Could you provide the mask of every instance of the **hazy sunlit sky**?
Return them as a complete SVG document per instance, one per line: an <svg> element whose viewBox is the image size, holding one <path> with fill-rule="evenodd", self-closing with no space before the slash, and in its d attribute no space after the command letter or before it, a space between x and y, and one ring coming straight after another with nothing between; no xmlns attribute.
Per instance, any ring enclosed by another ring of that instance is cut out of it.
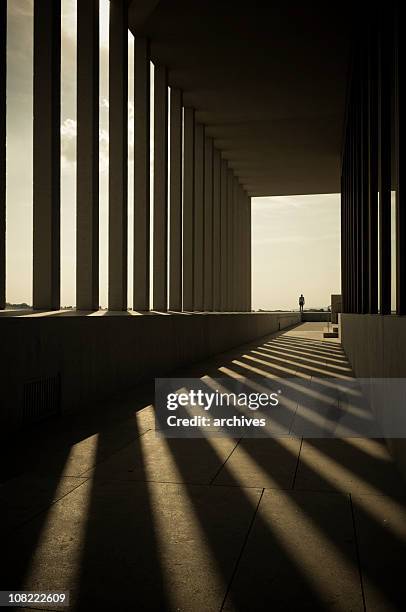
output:
<svg viewBox="0 0 406 612"><path fill-rule="evenodd" d="M330 305L332 293L340 293L340 194L290 196L265 198L252 198L252 221L253 249L252 253L253 309L286 309L298 307L298 297L302 292L306 301L305 307L324 307Z"/></svg>
<svg viewBox="0 0 406 612"><path fill-rule="evenodd" d="M299 293L304 293L307 307L329 306L331 293L340 293L340 237L339 196L337 194L253 199L252 238L253 309L285 309L296 308ZM33 0L8 0L8 66L7 87L8 103L7 126L7 302L31 302L32 294L32 126ZM75 236L76 116L76 17L76 0L62 0L62 24L61 199L61 305L75 305ZM101 0L100 107L100 304L105 305L107 300L108 136L108 0ZM133 37L129 35L129 247L129 305L131 305L132 283L132 187L133 181L132 160L133 108Z"/></svg>

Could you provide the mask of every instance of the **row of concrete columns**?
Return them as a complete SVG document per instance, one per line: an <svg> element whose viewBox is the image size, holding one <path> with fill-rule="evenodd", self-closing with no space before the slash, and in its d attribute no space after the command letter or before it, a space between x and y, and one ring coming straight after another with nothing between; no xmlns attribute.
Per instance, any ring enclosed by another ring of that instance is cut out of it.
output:
<svg viewBox="0 0 406 612"><path fill-rule="evenodd" d="M348 99L342 170L342 282L343 308L345 312L390 314L392 305L392 287L396 287L396 313L406 315L406 212L401 179L403 133L400 129L401 124L403 75L402 70L401 35L397 31L399 20L395 18L396 5L390 2L383 13L376 7L369 12L362 31L357 31L357 40L353 47L352 70ZM395 196L396 212L396 283L392 281L392 192Z"/></svg>
<svg viewBox="0 0 406 612"><path fill-rule="evenodd" d="M150 52L148 40L135 37L134 109L135 119L134 154L134 250L133 309L143 311L150 309L150 255L153 261L152 308L159 311L243 311L251 309L251 212L250 199L210 136L208 128L197 121L195 109L183 106L182 91L173 86L170 90L170 127L168 131L168 72L166 67L157 63L154 71L154 134L153 243L150 245ZM33 260L33 307L40 309L58 309L60 305L60 156L61 0L35 0L34 5L34 152L33 219L34 223ZM77 5L77 309L92 310L99 308L99 0L90 0ZM127 48L128 18L127 3L122 0L110 0L109 92L109 228L108 305L111 310L127 310L128 209L127 204L128 112L128 52ZM5 79L0 80L0 170L2 179L0 197L0 307L5 306ZM1 69L6 69L6 36L0 42ZM6 32L6 2L1 2L0 13L2 32ZM168 170L168 144L171 162Z"/></svg>

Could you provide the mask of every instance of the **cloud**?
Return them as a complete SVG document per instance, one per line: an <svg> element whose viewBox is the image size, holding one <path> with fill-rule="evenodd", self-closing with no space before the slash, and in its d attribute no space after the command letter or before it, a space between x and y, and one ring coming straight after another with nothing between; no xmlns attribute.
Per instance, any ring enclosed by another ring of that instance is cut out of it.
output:
<svg viewBox="0 0 406 612"><path fill-rule="evenodd" d="M65 119L61 126L61 155L64 161L68 163L76 163L76 147L77 125L75 120L69 118Z"/></svg>
<svg viewBox="0 0 406 612"><path fill-rule="evenodd" d="M76 151L77 129L77 122L70 118L66 118L61 125L61 154L63 163L67 166L71 166L72 164L76 164ZM99 168L102 173L108 171L109 141L108 131L104 129L99 129L99 159L100 163Z"/></svg>

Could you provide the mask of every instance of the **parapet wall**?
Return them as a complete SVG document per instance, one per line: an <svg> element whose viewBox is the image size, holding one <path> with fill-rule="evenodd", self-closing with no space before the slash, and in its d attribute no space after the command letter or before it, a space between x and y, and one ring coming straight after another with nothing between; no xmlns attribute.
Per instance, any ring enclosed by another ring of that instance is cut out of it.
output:
<svg viewBox="0 0 406 612"><path fill-rule="evenodd" d="M301 316L297 313L132 314L122 313L93 316L57 313L57 315L15 316L1 316L0 321L1 396L3 400L0 415L0 425L3 431L18 429L24 420L35 418L35 411L43 409L45 400L51 413L57 403L61 412L85 409L89 404L134 386L142 381L168 374L176 369L204 359L255 339L299 323Z"/></svg>
<svg viewBox="0 0 406 612"><path fill-rule="evenodd" d="M406 378L406 317L390 315L340 314L341 341L357 378ZM387 437L387 443L399 466L406 477L406 438L399 438ZM385 399L371 397L371 406L379 421L385 409Z"/></svg>

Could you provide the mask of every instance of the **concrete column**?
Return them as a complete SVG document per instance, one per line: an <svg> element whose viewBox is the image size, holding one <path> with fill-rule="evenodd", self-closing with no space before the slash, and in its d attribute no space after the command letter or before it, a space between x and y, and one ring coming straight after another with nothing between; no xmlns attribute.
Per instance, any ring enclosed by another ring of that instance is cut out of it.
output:
<svg viewBox="0 0 406 612"><path fill-rule="evenodd" d="M380 314L390 314L391 310L391 150L392 146L391 129L391 115L392 111L391 100L392 74L392 54L391 41L385 18L380 43L379 108L379 127L380 131L378 160L379 168L379 191L380 195L379 210L379 248L380 296Z"/></svg>
<svg viewBox="0 0 406 612"><path fill-rule="evenodd" d="M396 98L395 123L395 152L397 183L396 204L396 311L398 315L406 315L406 201L404 185L405 167L405 157L403 153L405 146L405 124L404 120L405 108L403 104L405 100L405 74L403 70L405 66L405 41L403 37L403 22L400 15L401 5L395 2L395 15L393 23L395 24L395 53L396 61L395 66L396 74L395 78L396 82L395 94Z"/></svg>
<svg viewBox="0 0 406 612"><path fill-rule="evenodd" d="M238 216L238 210L239 206L238 197L238 182L233 174L233 198L232 205L233 209L232 220L232 230L233 234L232 255L232 308L233 311L238 311L238 292L240 279L239 278L239 238L238 233L239 229Z"/></svg>
<svg viewBox="0 0 406 612"><path fill-rule="evenodd" d="M378 59L374 44L370 41L370 53L368 71L368 163L369 169L368 186L369 248L369 312L375 314L378 312L378 118L377 114L378 110L377 99L377 67ZM342 299L348 309L348 285L349 263L346 257L346 272L347 300ZM348 191L348 169L346 169L345 183ZM348 210L348 201L346 204ZM345 164L348 165L347 159Z"/></svg>
<svg viewBox="0 0 406 612"><path fill-rule="evenodd" d="M195 163L194 202L194 243L193 247L194 271L194 311L203 311L203 279L204 257L203 251L204 249L204 126L200 124L196 123L195 128Z"/></svg>
<svg viewBox="0 0 406 612"><path fill-rule="evenodd" d="M220 198L221 217L220 222L220 250L221 282L220 289L221 287L220 297L221 311L227 311L228 305L227 299L228 275L228 237L229 233L228 220L228 168L226 160L221 160L221 177L220 181L221 185Z"/></svg>
<svg viewBox="0 0 406 612"><path fill-rule="evenodd" d="M99 308L99 0L91 0L87 2L79 2L77 6L77 171L76 175L77 201L77 251L76 274L76 305L78 310L95 310Z"/></svg>
<svg viewBox="0 0 406 612"><path fill-rule="evenodd" d="M244 276L245 262L245 238L243 222L243 195L241 186L238 182L238 189L237 193L238 199L238 252L237 250L238 258L238 263L239 267L237 280L238 284L238 311L244 311L244 294L245 280Z"/></svg>
<svg viewBox="0 0 406 612"><path fill-rule="evenodd" d="M241 236L242 240L241 251L242 272L241 274L242 278L241 295L241 307L243 311L247 311L248 273L248 239L247 216L247 205L246 196L243 188L241 186L240 189L241 215Z"/></svg>
<svg viewBox="0 0 406 612"><path fill-rule="evenodd" d="M109 59L109 89L110 93L109 104L109 276L108 299L110 310L127 310L127 218L128 214L127 201L128 115L127 111L128 101L128 42L127 3L122 0L110 0L110 36Z"/></svg>
<svg viewBox="0 0 406 612"><path fill-rule="evenodd" d="M134 78L134 115L135 119L134 144L134 236L133 291L133 310L148 311L150 307L150 63L149 44L147 39L143 37L135 37L134 62L135 73Z"/></svg>
<svg viewBox="0 0 406 612"><path fill-rule="evenodd" d="M34 4L34 101L33 116L34 122L33 149L33 306L37 309L59 309L60 305L60 110L61 26L61 0L43 0Z"/></svg>
<svg viewBox="0 0 406 612"><path fill-rule="evenodd" d="M243 310L242 304L243 280L243 263L244 255L243 248L242 225L242 208L241 187L236 177L236 187L237 185L236 194L237 230L236 251L237 262L236 271L236 305L238 312Z"/></svg>
<svg viewBox="0 0 406 612"><path fill-rule="evenodd" d="M247 194L243 189L243 194L242 198L243 202L244 244L244 290L243 297L244 311L249 311L249 304L250 282L249 276L250 256L251 240L250 229L249 204L249 200Z"/></svg>
<svg viewBox="0 0 406 612"><path fill-rule="evenodd" d="M221 311L221 158L219 150L213 148L213 269L213 307L214 311Z"/></svg>
<svg viewBox="0 0 406 612"><path fill-rule="evenodd" d="M207 136L205 137L204 150L204 311L213 311L213 140Z"/></svg>
<svg viewBox="0 0 406 612"><path fill-rule="evenodd" d="M171 88L170 113L170 242L169 265L169 309L175 311L182 311L182 93L180 89Z"/></svg>
<svg viewBox="0 0 406 612"><path fill-rule="evenodd" d="M184 108L184 159L183 182L183 254L182 258L183 272L183 311L193 311L194 287L194 272L193 255L194 233L194 167L195 163L194 159L195 121L195 113L193 108Z"/></svg>
<svg viewBox="0 0 406 612"><path fill-rule="evenodd" d="M2 33L0 40L0 74L3 75L0 81L0 309L5 309L6 293L5 287L6 273L5 241L6 239L6 91L7 49L7 0L3 0L0 4L0 30Z"/></svg>
<svg viewBox="0 0 406 612"><path fill-rule="evenodd" d="M153 236L153 309L159 311L167 311L167 244L168 222L168 95L167 70L165 66L156 65L154 83L154 213Z"/></svg>
<svg viewBox="0 0 406 612"><path fill-rule="evenodd" d="M227 283L227 311L231 312L234 306L233 301L234 271L234 256L233 258L234 241L234 178L232 170L228 168L227 179L228 184L227 193L228 225L227 254L227 264L228 268Z"/></svg>
<svg viewBox="0 0 406 612"><path fill-rule="evenodd" d="M247 288L247 310L251 312L252 306L252 223L251 219L252 213L252 208L251 197L247 196L248 211L247 218L248 248L248 255L247 259L248 263Z"/></svg>

